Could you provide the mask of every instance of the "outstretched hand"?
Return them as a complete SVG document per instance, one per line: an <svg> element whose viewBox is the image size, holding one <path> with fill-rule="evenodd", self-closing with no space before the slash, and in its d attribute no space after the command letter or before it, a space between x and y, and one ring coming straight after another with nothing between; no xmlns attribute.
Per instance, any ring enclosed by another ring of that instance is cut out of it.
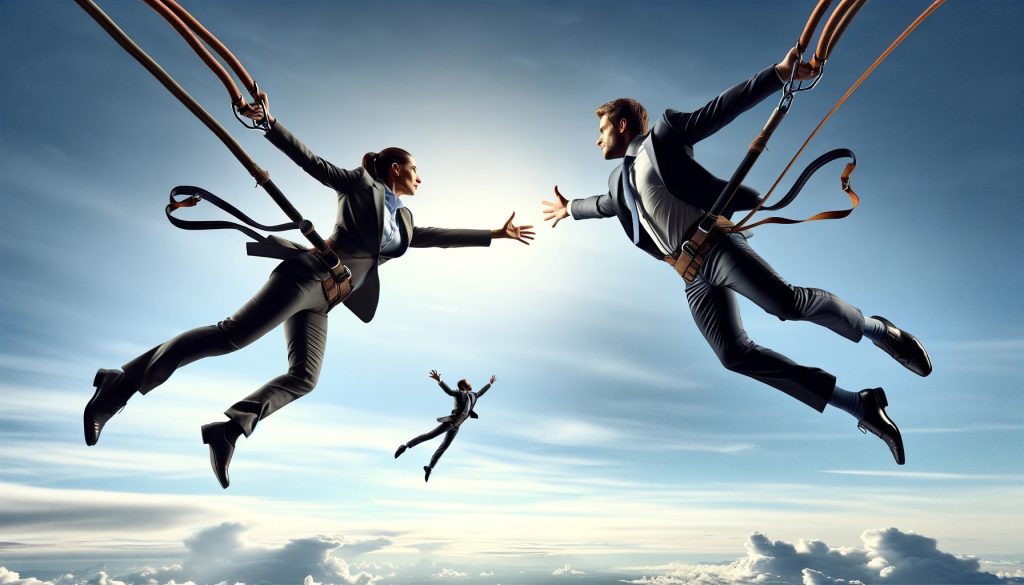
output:
<svg viewBox="0 0 1024 585"><path fill-rule="evenodd" d="M491 384L495 383L496 379L496 376L492 375L490 378L490 384Z"/></svg>
<svg viewBox="0 0 1024 585"><path fill-rule="evenodd" d="M438 382L440 382L440 374L435 370L431 370L428 376Z"/></svg>
<svg viewBox="0 0 1024 585"><path fill-rule="evenodd" d="M492 238L499 239L507 238L516 240L526 245L530 245L528 240L533 240L535 233L532 225L516 226L512 223L515 215L514 211L502 227L491 232Z"/></svg>
<svg viewBox="0 0 1024 585"><path fill-rule="evenodd" d="M561 195L556 184L554 188L555 201L545 201L541 202L547 207L543 211L545 216L543 221L555 220L551 227L554 228L563 219L569 216L568 206L569 202L566 198Z"/></svg>

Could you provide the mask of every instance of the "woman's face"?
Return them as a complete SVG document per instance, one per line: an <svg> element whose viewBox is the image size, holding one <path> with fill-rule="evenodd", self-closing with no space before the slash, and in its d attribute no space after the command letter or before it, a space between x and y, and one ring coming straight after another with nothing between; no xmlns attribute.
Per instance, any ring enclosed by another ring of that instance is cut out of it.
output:
<svg viewBox="0 0 1024 585"><path fill-rule="evenodd" d="M392 191L398 196L405 195L415 195L417 189L421 181L417 171L416 161L411 155L405 164L394 163L391 169L393 180Z"/></svg>

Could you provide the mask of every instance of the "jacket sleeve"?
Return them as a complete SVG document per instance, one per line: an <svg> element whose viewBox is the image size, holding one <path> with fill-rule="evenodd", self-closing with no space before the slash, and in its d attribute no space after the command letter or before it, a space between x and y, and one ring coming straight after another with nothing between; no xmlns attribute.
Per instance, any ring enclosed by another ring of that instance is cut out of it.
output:
<svg viewBox="0 0 1024 585"><path fill-rule="evenodd" d="M489 247L491 243L490 230L452 229L414 226L413 233L410 243L410 247L424 248L431 247L445 248L460 247Z"/></svg>
<svg viewBox="0 0 1024 585"><path fill-rule="evenodd" d="M280 121L276 120L271 129L265 136L269 141L312 177L327 186L337 191L347 191L349 186L357 179L357 172L341 168L316 155L292 134L288 130Z"/></svg>
<svg viewBox="0 0 1024 585"><path fill-rule="evenodd" d="M668 123L676 137L688 144L693 144L711 135L769 96L782 88L783 84L772 65L748 80L727 90L696 111L686 113L673 110L666 111L664 121Z"/></svg>
<svg viewBox="0 0 1024 585"><path fill-rule="evenodd" d="M491 384L487 384L479 390L476 394L478 399L484 395L491 387Z"/></svg>
<svg viewBox="0 0 1024 585"><path fill-rule="evenodd" d="M604 194L570 201L570 214L572 218L577 220L599 218L615 217L616 213L615 205L609 192Z"/></svg>
<svg viewBox="0 0 1024 585"><path fill-rule="evenodd" d="M447 394L451 396L457 396L456 392L450 389L445 382L439 380L438 383L442 390Z"/></svg>

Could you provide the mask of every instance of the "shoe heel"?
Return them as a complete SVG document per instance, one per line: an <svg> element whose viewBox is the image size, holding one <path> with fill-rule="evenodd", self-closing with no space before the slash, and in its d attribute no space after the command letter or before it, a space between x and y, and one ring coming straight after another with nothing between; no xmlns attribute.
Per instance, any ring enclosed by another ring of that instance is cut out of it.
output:
<svg viewBox="0 0 1024 585"><path fill-rule="evenodd" d="M112 370L104 369L99 369L96 373L94 377L93 386L98 388L102 384L104 380L108 375L112 373Z"/></svg>
<svg viewBox="0 0 1024 585"><path fill-rule="evenodd" d="M218 422L202 425L201 428L202 442L209 445L211 441L216 440L218 434L223 436L223 432L222 428L225 423Z"/></svg>
<svg viewBox="0 0 1024 585"><path fill-rule="evenodd" d="M878 399L880 404L883 408L888 406L887 399L885 393L883 389L879 388L878 391L879 389Z"/></svg>

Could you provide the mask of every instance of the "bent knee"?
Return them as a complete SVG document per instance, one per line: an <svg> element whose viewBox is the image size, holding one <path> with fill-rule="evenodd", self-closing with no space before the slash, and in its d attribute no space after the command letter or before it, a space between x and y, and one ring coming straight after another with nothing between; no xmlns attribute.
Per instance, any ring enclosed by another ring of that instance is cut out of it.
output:
<svg viewBox="0 0 1024 585"><path fill-rule="evenodd" d="M738 372L742 372L746 363L748 362L750 353L750 343L734 343L718 351L717 355L720 361L725 368L731 371Z"/></svg>
<svg viewBox="0 0 1024 585"><path fill-rule="evenodd" d="M318 381L319 375L319 370L315 371L304 369L292 369L288 371L288 376L293 379L294 387L303 394L308 393L314 389Z"/></svg>

